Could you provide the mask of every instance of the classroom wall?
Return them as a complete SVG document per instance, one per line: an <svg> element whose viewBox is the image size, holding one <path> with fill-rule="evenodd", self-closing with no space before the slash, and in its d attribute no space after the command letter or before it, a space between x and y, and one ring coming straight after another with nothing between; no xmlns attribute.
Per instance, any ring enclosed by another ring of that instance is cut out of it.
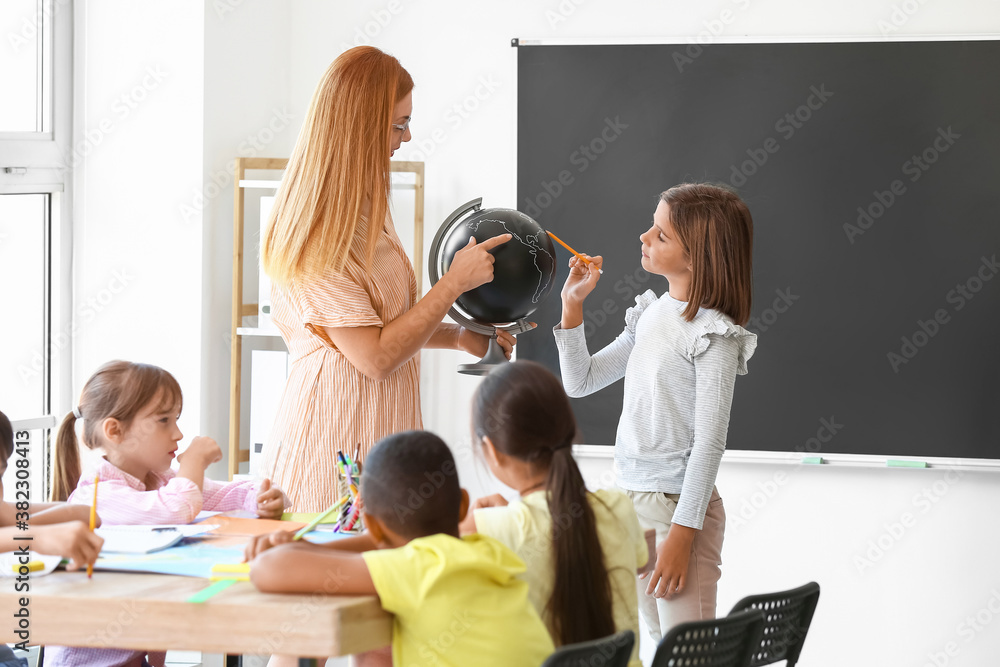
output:
<svg viewBox="0 0 1000 667"><path fill-rule="evenodd" d="M224 443L227 438L232 205L231 180L186 223L180 207L204 191L249 136L258 136L281 108L293 118L258 154L288 156L317 78L339 52L356 43L372 43L397 55L415 78L413 139L396 157L426 161L426 246L440 221L464 201L481 196L486 206L514 206L514 63L510 37L638 39L648 35L710 41L739 36L847 35L877 37L881 33L946 35L1000 32L1000 6L990 0L805 2L744 0L690 3L643 0L513 0L503 3L395 0L367 0L356 2L237 0L192 3L120 2L79 2L88 9L88 40L111 42L96 54L89 46L84 97L94 120L109 112L112 97L137 83L108 77L101 63L118 57L135 63L138 75L147 61L168 63L171 76L95 155L79 190L85 227L78 235L79 292L84 296L105 286L108 268L126 265L137 277L76 342L77 391L94 364L112 356L142 358L166 365L177 374L186 392L185 431L206 433ZM801 663L823 667L844 664L978 667L995 663L1000 645L1000 574L995 563L1000 544L993 508L1000 505L997 473L941 470L887 470L858 467L821 468L725 462L717 480L729 513L719 610L725 611L743 595L819 581L824 591ZM465 484L474 495L499 489L472 455L465 413L477 380L454 373L461 353L428 351L422 357L422 390L425 424L454 445ZM610 461L605 457L583 457L580 462L593 485L610 484ZM145 338L113 335L143 317ZM169 84L184 102L154 112L173 98Z"/></svg>
<svg viewBox="0 0 1000 667"><path fill-rule="evenodd" d="M225 453L228 445L232 298L233 210L234 195L233 166L235 157L288 157L292 151L308 100L292 102L289 95L289 66L290 12L283 2L204 2L205 48L204 171L199 181L180 193L180 203L186 211L200 210L205 219L202 228L206 250L201 257L206 278L201 305L206 326L202 328L201 351L210 362L203 365L201 382L205 390L200 431L217 439ZM260 194L267 191L253 190L246 193L246 222L244 262L244 303L257 303L257 220ZM252 349L282 349L280 339L245 338L243 348L244 386L241 431L245 440L249 431L249 360ZM210 473L224 478L227 468L224 460L211 468ZM251 178L263 178L269 174L253 173Z"/></svg>
<svg viewBox="0 0 1000 667"><path fill-rule="evenodd" d="M203 9L197 0L166 3L153 0L77 0L74 10L74 141L65 165L72 173L74 193L73 220L73 324L55 339L56 346L73 345L73 386L56 388L54 410L60 420L76 403L84 383L101 364L116 358L161 365L174 374L184 391L185 407L179 424L187 436L195 435L200 425L203 361L201 350L203 280L201 215L184 221L173 204L175 194L200 181L203 161Z"/></svg>

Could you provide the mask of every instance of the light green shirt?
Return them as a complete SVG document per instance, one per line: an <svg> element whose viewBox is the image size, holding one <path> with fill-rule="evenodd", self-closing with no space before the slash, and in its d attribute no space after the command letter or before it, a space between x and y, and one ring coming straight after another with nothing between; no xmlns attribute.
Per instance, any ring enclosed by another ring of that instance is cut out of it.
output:
<svg viewBox="0 0 1000 667"><path fill-rule="evenodd" d="M504 507L493 507L474 510L477 533L495 538L513 550L526 564L527 570L518 576L529 584L529 598L551 632L553 622L545 610L553 591L555 568L552 547L552 520L545 491L536 491ZM631 629L639 637L638 606L636 584L636 570L647 563L649 553L646 541L631 501L625 494L614 490L598 490L587 495L595 516L598 535L604 554L604 562L610 579L615 630ZM628 667L642 667L638 657L637 640Z"/></svg>

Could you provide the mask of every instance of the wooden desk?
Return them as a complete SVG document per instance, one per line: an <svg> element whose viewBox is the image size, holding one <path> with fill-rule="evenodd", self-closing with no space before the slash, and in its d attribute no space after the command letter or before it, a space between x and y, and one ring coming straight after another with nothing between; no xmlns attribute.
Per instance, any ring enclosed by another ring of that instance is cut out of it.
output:
<svg viewBox="0 0 1000 667"><path fill-rule="evenodd" d="M354 654L388 645L391 640L392 616L383 610L374 596L261 594L248 582L238 582L203 603L188 603L186 598L212 584L206 579L167 575L96 571L89 581L85 572L57 572L30 580L30 644L128 648L142 650L180 649L239 655L281 653L295 655L332 656ZM0 580L0 606L6 619L0 626L0 641L18 643L11 615L20 608L13 578Z"/></svg>

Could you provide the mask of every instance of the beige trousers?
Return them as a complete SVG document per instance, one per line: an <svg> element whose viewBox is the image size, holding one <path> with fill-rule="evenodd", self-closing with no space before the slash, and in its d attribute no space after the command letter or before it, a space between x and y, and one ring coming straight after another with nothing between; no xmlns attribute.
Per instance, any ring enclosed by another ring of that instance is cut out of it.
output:
<svg viewBox="0 0 1000 667"><path fill-rule="evenodd" d="M721 576L721 555L726 519L724 505L717 489L713 489L703 526L693 541L685 586L681 593L670 599L656 598L646 595L649 578L636 580L640 612L653 639L658 643L675 624L689 621L715 618L718 583ZM657 546L665 539L680 495L654 492L623 491L632 499L642 530L655 529Z"/></svg>

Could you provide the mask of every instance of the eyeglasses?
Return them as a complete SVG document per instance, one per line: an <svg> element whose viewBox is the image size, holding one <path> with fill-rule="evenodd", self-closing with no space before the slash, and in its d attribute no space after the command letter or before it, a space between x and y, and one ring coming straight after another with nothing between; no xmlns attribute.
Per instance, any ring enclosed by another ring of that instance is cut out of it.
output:
<svg viewBox="0 0 1000 667"><path fill-rule="evenodd" d="M401 125L395 124L391 124L391 127L394 129L404 133L408 130L410 123L410 119L408 118L405 123Z"/></svg>

